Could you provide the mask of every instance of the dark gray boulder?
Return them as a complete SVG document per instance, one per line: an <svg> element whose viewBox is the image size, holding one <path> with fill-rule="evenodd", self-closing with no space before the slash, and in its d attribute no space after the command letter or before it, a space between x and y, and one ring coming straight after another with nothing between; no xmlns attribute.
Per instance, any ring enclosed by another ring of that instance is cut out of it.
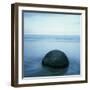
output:
<svg viewBox="0 0 90 90"><path fill-rule="evenodd" d="M69 61L65 53L59 50L53 50L49 52L45 55L45 56L42 61L42 65L54 68L64 68L68 67L69 63Z"/></svg>

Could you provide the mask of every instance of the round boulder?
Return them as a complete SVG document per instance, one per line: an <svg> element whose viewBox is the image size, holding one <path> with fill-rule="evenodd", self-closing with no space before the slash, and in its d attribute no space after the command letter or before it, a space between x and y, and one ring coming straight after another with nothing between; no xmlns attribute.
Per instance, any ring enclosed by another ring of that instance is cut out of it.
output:
<svg viewBox="0 0 90 90"><path fill-rule="evenodd" d="M64 68L68 67L69 63L68 59L65 53L59 50L53 50L49 52L45 55L45 56L42 61L42 65L54 68Z"/></svg>

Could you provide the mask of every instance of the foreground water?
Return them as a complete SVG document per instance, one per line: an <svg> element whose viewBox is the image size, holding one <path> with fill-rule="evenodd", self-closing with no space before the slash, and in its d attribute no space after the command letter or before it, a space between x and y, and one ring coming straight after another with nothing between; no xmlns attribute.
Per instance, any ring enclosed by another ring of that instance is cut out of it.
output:
<svg viewBox="0 0 90 90"><path fill-rule="evenodd" d="M36 77L43 76L53 76L68 75L79 75L80 73L80 43L79 38L75 37L74 38L70 38L66 39L65 37L64 39L60 38L56 39L58 40L54 39L50 39L46 38L48 39L43 38L39 39L41 38L35 39L37 38L32 39L31 37L27 37L29 38L25 38L24 41L24 58L23 65L24 73L24 77L34 77L38 76ZM70 64L68 68L62 69L54 69L47 67L42 66L42 60L46 53L47 53L52 50L60 50L64 52L64 54L65 52L69 60Z"/></svg>

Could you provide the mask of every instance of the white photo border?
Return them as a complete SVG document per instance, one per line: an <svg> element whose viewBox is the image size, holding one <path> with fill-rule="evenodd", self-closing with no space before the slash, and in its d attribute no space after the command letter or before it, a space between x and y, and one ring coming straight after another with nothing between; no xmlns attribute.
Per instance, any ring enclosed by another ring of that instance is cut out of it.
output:
<svg viewBox="0 0 90 90"><path fill-rule="evenodd" d="M35 7L26 7L20 6L18 9L19 13L18 14L19 22L18 29L19 37L18 35L19 39L18 42L19 49L18 53L19 51L18 55L19 53L18 57L19 55L18 60L19 71L18 69L19 82L17 83L22 84L26 84L31 82L32 83L39 83L54 82L73 81L81 80L85 80L85 11L83 10L76 10L70 9L72 10L68 9L60 9L52 8L54 9L50 8ZM80 50L80 60L81 58L80 63L81 63L80 66L81 66L80 69L81 73L80 71L80 75L71 75L67 76L69 75L65 76L57 76L43 77L36 77L22 78L22 10L31 10L35 11L33 10L38 11L48 11L52 12L52 11L56 12L60 12L73 13L81 13L82 18L81 19L81 25L82 23L81 27L82 25L81 29L83 29L79 31L81 31L80 36L81 39L80 44L81 49Z"/></svg>

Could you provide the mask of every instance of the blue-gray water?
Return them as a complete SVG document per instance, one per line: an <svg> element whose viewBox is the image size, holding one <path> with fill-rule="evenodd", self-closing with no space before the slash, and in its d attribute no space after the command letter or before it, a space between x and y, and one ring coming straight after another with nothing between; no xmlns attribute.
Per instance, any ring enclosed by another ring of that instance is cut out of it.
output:
<svg viewBox="0 0 90 90"><path fill-rule="evenodd" d="M79 75L80 73L80 37L78 36L50 36L46 35L48 36L33 35L27 36L29 35L25 35L24 38L24 54L23 69L24 70L23 74L25 74L22 76L27 77L34 77L38 76L36 77L43 76L51 76L55 75L53 76L68 75ZM66 54L68 58L70 63L68 68L66 69L54 69L47 67L42 66L42 62L41 64L43 58L46 54L47 53L52 50L56 50L55 49L63 51L65 54L66 52Z"/></svg>

